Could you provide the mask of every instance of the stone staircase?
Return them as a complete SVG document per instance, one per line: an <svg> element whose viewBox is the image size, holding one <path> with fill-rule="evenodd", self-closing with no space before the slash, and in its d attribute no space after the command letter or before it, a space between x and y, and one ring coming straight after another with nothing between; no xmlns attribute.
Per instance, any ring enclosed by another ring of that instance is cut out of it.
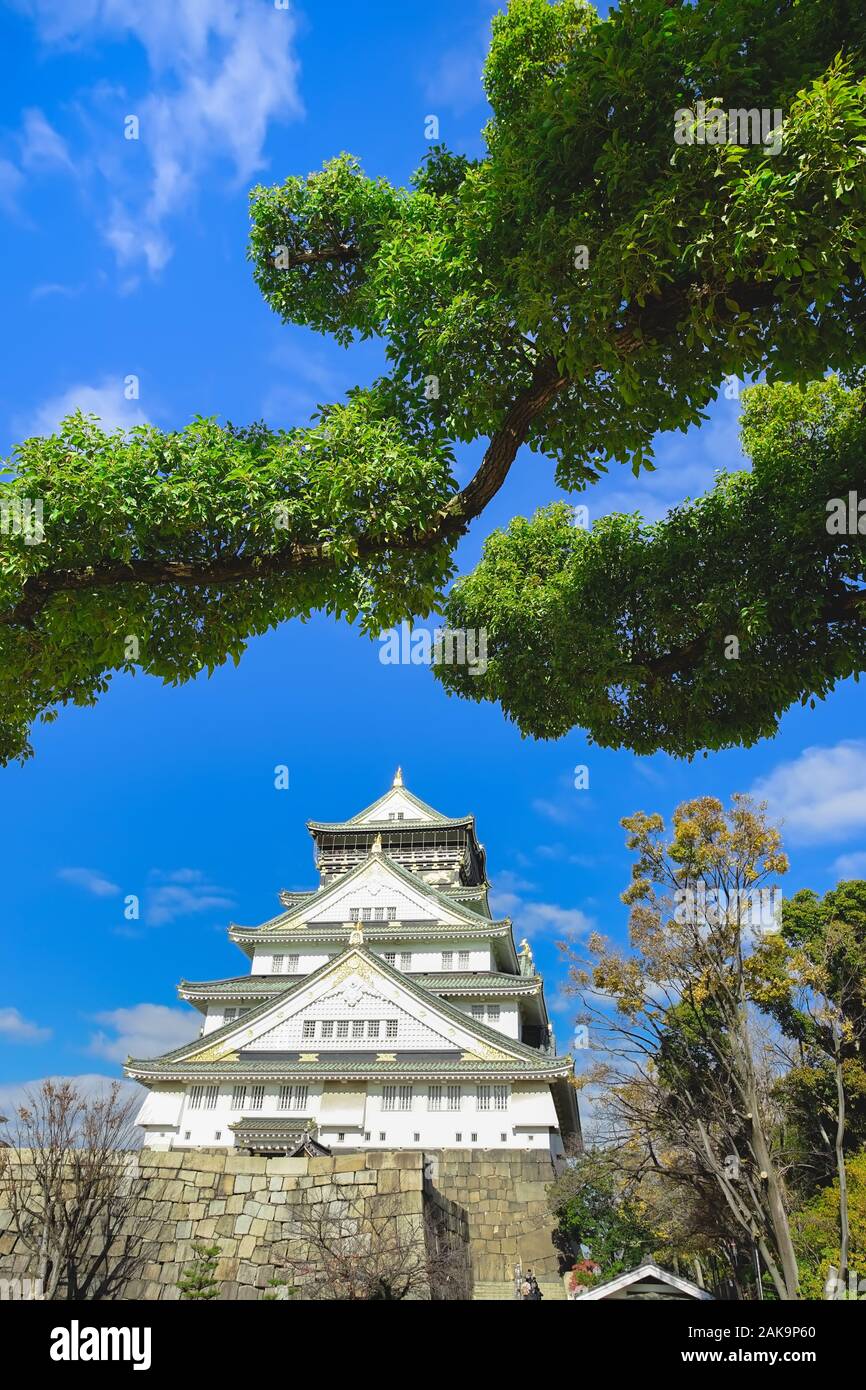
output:
<svg viewBox="0 0 866 1390"><path fill-rule="evenodd" d="M515 1302L513 1282L476 1281L473 1286L472 1301L508 1301ZM543 1301L567 1301L564 1285L561 1279L554 1280L539 1280L539 1287L543 1295Z"/></svg>

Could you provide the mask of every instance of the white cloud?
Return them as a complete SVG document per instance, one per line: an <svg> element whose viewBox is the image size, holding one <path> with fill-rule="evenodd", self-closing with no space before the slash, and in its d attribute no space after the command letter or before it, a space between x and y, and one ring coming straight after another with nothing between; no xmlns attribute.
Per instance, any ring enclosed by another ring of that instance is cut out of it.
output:
<svg viewBox="0 0 866 1390"><path fill-rule="evenodd" d="M11 161L5 158L0 158L0 206L6 213L15 215L19 213L18 199L24 184L24 178L17 166Z"/></svg>
<svg viewBox="0 0 866 1390"><path fill-rule="evenodd" d="M106 377L96 386L81 384L73 386L46 401L27 418L19 423L17 433L25 437L51 435L62 420L77 410L97 416L104 430L110 431L119 428L129 429L136 425L145 424L149 422L137 401L125 399L123 379Z"/></svg>
<svg viewBox="0 0 866 1390"><path fill-rule="evenodd" d="M857 851L837 858L832 866L833 872L841 879L849 879L866 878L866 851Z"/></svg>
<svg viewBox="0 0 866 1390"><path fill-rule="evenodd" d="M16 1043L40 1043L48 1040L51 1036L51 1029L42 1027L24 1018L17 1008L10 1007L0 1007L0 1040Z"/></svg>
<svg viewBox="0 0 866 1390"><path fill-rule="evenodd" d="M0 1086L0 1115L12 1120L16 1109L39 1091L45 1081L50 1081L57 1085L63 1082L72 1082L80 1096L94 1098L106 1095L112 1085L119 1084L122 1100L132 1097L140 1098L143 1103L146 1094L145 1089L136 1082L118 1079L110 1076L92 1073L73 1076L54 1075Z"/></svg>
<svg viewBox="0 0 866 1390"><path fill-rule="evenodd" d="M503 891L497 889L490 892L489 899L494 916L509 916L513 921L517 935L531 937L545 934L559 939L588 932L594 927L594 919L579 908L566 908L553 904L527 899L510 886Z"/></svg>
<svg viewBox="0 0 866 1390"><path fill-rule="evenodd" d="M151 925L163 925L179 917L197 914L217 909L228 909L234 906L234 900L225 889L207 881L204 874L198 870L185 868L166 873L157 870L153 872L154 885L148 891L144 919Z"/></svg>
<svg viewBox="0 0 866 1390"><path fill-rule="evenodd" d="M808 747L795 760L781 764L754 784L753 794L761 800L766 800L772 817L784 820L785 837L800 844L847 838L866 829L866 740L844 740L831 747Z"/></svg>
<svg viewBox="0 0 866 1390"><path fill-rule="evenodd" d="M296 24L293 12L262 0L153 0L133 6L125 0L68 0L59 7L54 0L18 0L48 46L82 48L131 37L144 48L150 72L150 88L105 106L111 90L103 83L92 91L93 110L87 112L88 123L98 114L89 157L114 196L101 199L110 209L102 231L121 267L145 267L154 275L167 263L173 249L165 225L193 200L201 183L227 161L237 182L243 183L264 166L263 149L270 122L300 117L302 105L298 90L299 65L294 51ZM122 124L128 114L139 119L139 141L125 140Z"/></svg>
<svg viewBox="0 0 866 1390"><path fill-rule="evenodd" d="M574 818L571 808L543 798L537 798L532 801L532 809L538 814L558 824L567 824Z"/></svg>
<svg viewBox="0 0 866 1390"><path fill-rule="evenodd" d="M58 877L67 882L81 888L95 896L102 897L115 895L120 892L119 886L106 878L100 871L81 867L69 867L58 870Z"/></svg>
<svg viewBox="0 0 866 1390"><path fill-rule="evenodd" d="M109 1061L123 1063L128 1056L150 1058L158 1056L190 1041L198 1034L201 1024L199 1016L189 1009L182 1010L154 1004L144 1003L128 1008L121 1008L96 1014L93 1021L102 1028L91 1036L88 1051Z"/></svg>
<svg viewBox="0 0 866 1390"><path fill-rule="evenodd" d="M491 40L490 20L486 18L482 25L474 29L464 44L450 46L435 62L425 81L425 98L430 104L431 115L446 107L460 117L486 99L482 81L482 71Z"/></svg>
<svg viewBox="0 0 866 1390"><path fill-rule="evenodd" d="M22 133L20 138L21 148L21 165L24 170L29 171L61 167L71 171L73 167L66 142L51 125L41 110L37 108L30 108L24 111Z"/></svg>

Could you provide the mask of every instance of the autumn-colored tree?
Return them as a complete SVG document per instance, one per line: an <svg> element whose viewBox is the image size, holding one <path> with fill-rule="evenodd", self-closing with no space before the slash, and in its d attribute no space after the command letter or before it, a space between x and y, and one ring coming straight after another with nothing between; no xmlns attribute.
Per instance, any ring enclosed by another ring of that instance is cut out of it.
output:
<svg viewBox="0 0 866 1390"><path fill-rule="evenodd" d="M715 797L701 797L682 804L674 812L670 837L659 814L638 813L624 819L629 848L636 852L632 882L623 899L630 904L630 951L618 950L596 935L590 938L588 956L580 957L568 946L571 986L581 999L592 1045L603 1057L590 1076L604 1086L609 1111L620 1142L640 1143L650 1163L674 1171L680 1181L704 1185L710 1178L727 1204L741 1241L754 1245L780 1299L799 1298L798 1269L789 1225L783 1165L774 1145L774 1125L750 1027L747 962L758 934L772 924L765 911L775 878L788 869L778 830L768 823L765 808L737 795L727 810Z"/></svg>
<svg viewBox="0 0 866 1390"><path fill-rule="evenodd" d="M865 483L859 400L835 384L803 391L778 384L858 371L866 359L866 18L845 0L624 0L602 20L586 0L513 0L495 17L483 81L492 112L478 161L435 147L405 189L365 175L357 159L343 154L316 172L252 191L249 252L258 289L280 319L332 335L340 345L375 336L384 342L386 374L294 429L236 428L200 418L176 432L109 433L79 415L16 449L0 499L0 761L28 755L32 722L99 699L115 671L140 669L173 683L240 656L249 637L315 609L357 620L368 634L444 608L451 626L488 629L489 668L473 682L457 667L440 668L452 690L499 702L524 731L549 738L579 722L601 744L679 753L752 741L773 731L781 710L866 667L863 615L864 535L829 536L825 503ZM755 474L735 474L654 529L629 516L610 516L580 535L563 508L546 508L490 540L480 569L446 596L456 543L501 488L522 444L556 461L558 487L580 492L612 464L651 469L653 436L701 424L724 379L763 373L770 385L750 400L746 423ZM699 107L782 112L772 142L714 142L697 117L679 144L677 112ZM453 479L455 445L486 439L482 464L462 488Z"/></svg>

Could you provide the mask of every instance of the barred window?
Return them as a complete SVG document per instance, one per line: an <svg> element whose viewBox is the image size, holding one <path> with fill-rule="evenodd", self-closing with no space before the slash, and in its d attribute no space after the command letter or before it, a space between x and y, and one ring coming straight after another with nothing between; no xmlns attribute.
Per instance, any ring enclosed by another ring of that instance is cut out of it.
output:
<svg viewBox="0 0 866 1390"><path fill-rule="evenodd" d="M306 1107L308 1094L308 1086L294 1086L290 1084L281 1085L279 1092L278 1108L283 1111L300 1111Z"/></svg>
<svg viewBox="0 0 866 1390"><path fill-rule="evenodd" d="M413 1103L413 1089L412 1085L401 1085L399 1088L398 1105L398 1109L402 1111L411 1111Z"/></svg>
<svg viewBox="0 0 866 1390"><path fill-rule="evenodd" d="M367 1033L369 1038L378 1038L380 1030L380 1020L367 1020Z"/></svg>
<svg viewBox="0 0 866 1390"><path fill-rule="evenodd" d="M235 1085L232 1090L231 1107L232 1111L244 1110L246 1103L246 1085Z"/></svg>
<svg viewBox="0 0 866 1390"><path fill-rule="evenodd" d="M251 1089L250 1109L256 1111L261 1110L263 1105L265 1090L264 1085L254 1085Z"/></svg>
<svg viewBox="0 0 866 1390"><path fill-rule="evenodd" d="M491 1103L491 1089L490 1085L478 1085L476 1089L476 1108L480 1111L486 1111L490 1109Z"/></svg>
<svg viewBox="0 0 866 1390"><path fill-rule="evenodd" d="M224 1024L235 1021L238 1016L238 1008L226 1008L224 1011L223 1020Z"/></svg>
<svg viewBox="0 0 866 1390"><path fill-rule="evenodd" d="M364 1020L354 1020L352 1024L352 1036L356 1038L364 1037Z"/></svg>
<svg viewBox="0 0 866 1390"><path fill-rule="evenodd" d="M458 969L465 970L469 968L470 960L470 955L469 951L460 951L458 954Z"/></svg>
<svg viewBox="0 0 866 1390"><path fill-rule="evenodd" d="M283 972L285 957L283 954L276 954L272 956L271 967L271 972L275 974Z"/></svg>
<svg viewBox="0 0 866 1390"><path fill-rule="evenodd" d="M428 1091L428 1111L440 1111L442 1107L442 1086L437 1084L429 1086Z"/></svg>
<svg viewBox="0 0 866 1390"><path fill-rule="evenodd" d="M392 1085L383 1086L382 1099L382 1107L383 1111L394 1111L397 1107L397 1087Z"/></svg>
<svg viewBox="0 0 866 1390"><path fill-rule="evenodd" d="M372 909L369 907L364 907L362 910L362 920L366 921L370 921L372 918Z"/></svg>
<svg viewBox="0 0 866 1390"><path fill-rule="evenodd" d="M473 1005L471 1008L471 1014L473 1019L482 1020L484 1019L484 1007L480 1005Z"/></svg>
<svg viewBox="0 0 866 1390"><path fill-rule="evenodd" d="M376 907L374 911L374 920L379 921L385 920L385 914L384 907Z"/></svg>
<svg viewBox="0 0 866 1390"><path fill-rule="evenodd" d="M192 1087L189 1094L189 1108L198 1110L202 1107L204 1095L204 1087L200 1085Z"/></svg>
<svg viewBox="0 0 866 1390"><path fill-rule="evenodd" d="M216 1107L219 1091L218 1085L208 1085L205 1089L204 1106L202 1107L209 1110Z"/></svg>
<svg viewBox="0 0 866 1390"><path fill-rule="evenodd" d="M334 1021L332 1020L321 1021L321 1038L324 1039L333 1037L334 1027Z"/></svg>
<svg viewBox="0 0 866 1390"><path fill-rule="evenodd" d="M389 1038L395 1038L398 1034L398 1020L394 1019L390 1019L386 1021L386 1036Z"/></svg>
<svg viewBox="0 0 866 1390"><path fill-rule="evenodd" d="M488 1006L487 1014L488 1022L498 1022L500 1018L500 1006L495 1005Z"/></svg>
<svg viewBox="0 0 866 1390"><path fill-rule="evenodd" d="M507 1110L508 1106L509 1089L507 1085L495 1085L493 1089L494 1099L494 1108L499 1111Z"/></svg>
<svg viewBox="0 0 866 1390"><path fill-rule="evenodd" d="M409 952L402 952L400 956L400 970L407 971L411 970L412 962L412 954Z"/></svg>
<svg viewBox="0 0 866 1390"><path fill-rule="evenodd" d="M441 967L443 971L450 970L453 968L453 952L449 951L444 951L441 956Z"/></svg>
<svg viewBox="0 0 866 1390"><path fill-rule="evenodd" d="M386 909L387 915L387 920L392 921L396 920L397 915L397 911L396 906L391 906Z"/></svg>
<svg viewBox="0 0 866 1390"><path fill-rule="evenodd" d="M447 1090L447 1107L449 1111L459 1111L461 1108L461 1103L462 1097L460 1085L448 1085Z"/></svg>
<svg viewBox="0 0 866 1390"><path fill-rule="evenodd" d="M288 974L294 974L298 972L299 964L299 955L295 954L286 955L286 969Z"/></svg>
<svg viewBox="0 0 866 1390"><path fill-rule="evenodd" d="M396 966L396 952L384 952L384 958L386 963L391 966Z"/></svg>
<svg viewBox="0 0 866 1390"><path fill-rule="evenodd" d="M302 1035L304 1039L311 1039L315 1037L316 1023L312 1020L305 1020L303 1023Z"/></svg>
<svg viewBox="0 0 866 1390"><path fill-rule="evenodd" d="M336 1034L338 1038L347 1038L349 1035L349 1020L338 1020L337 1025Z"/></svg>

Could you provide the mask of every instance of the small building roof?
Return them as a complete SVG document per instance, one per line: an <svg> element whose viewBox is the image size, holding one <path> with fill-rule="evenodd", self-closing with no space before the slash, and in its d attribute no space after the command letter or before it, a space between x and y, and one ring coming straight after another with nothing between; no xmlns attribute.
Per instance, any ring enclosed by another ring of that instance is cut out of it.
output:
<svg viewBox="0 0 866 1390"><path fill-rule="evenodd" d="M574 1301L602 1301L606 1299L639 1299L650 1300L657 1299L713 1301L713 1295L692 1282L661 1268L653 1262L647 1262L635 1269L624 1273L577 1296Z"/></svg>

